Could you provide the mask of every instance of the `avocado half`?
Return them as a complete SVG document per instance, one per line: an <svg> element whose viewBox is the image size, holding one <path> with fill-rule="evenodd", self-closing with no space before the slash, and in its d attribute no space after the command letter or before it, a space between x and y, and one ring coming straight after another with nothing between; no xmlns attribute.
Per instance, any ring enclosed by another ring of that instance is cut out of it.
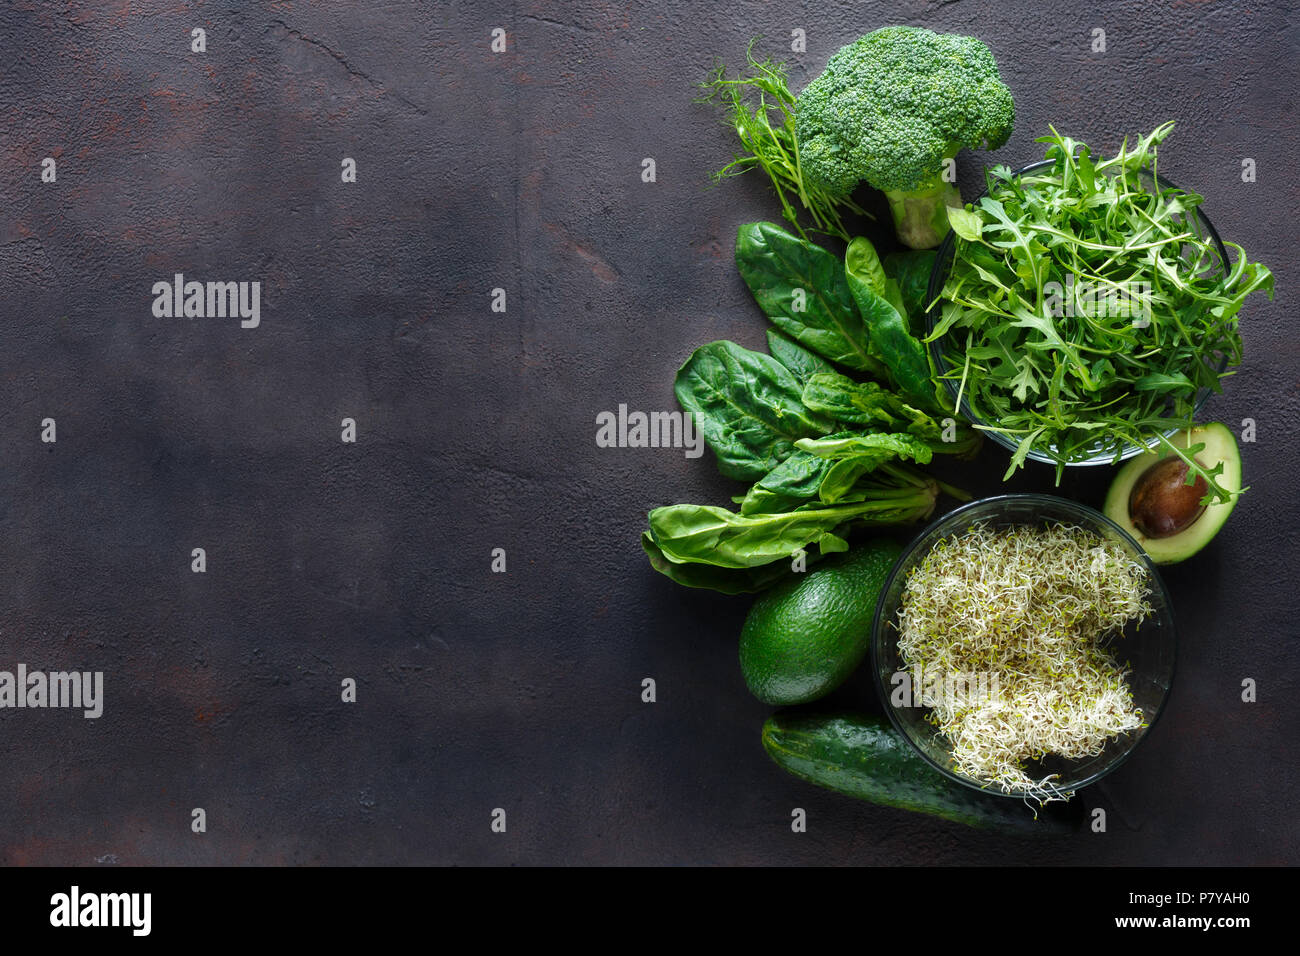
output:
<svg viewBox="0 0 1300 956"><path fill-rule="evenodd" d="M1182 484L1186 466L1163 445L1161 450L1137 456L1123 466L1110 486L1103 512L1133 537L1156 564L1172 564L1180 562L1199 552L1220 530L1235 506L1236 499L1189 510L1189 502L1201 496ZM1223 472L1217 479L1221 486L1234 493L1241 490L1242 468L1239 450L1233 432L1221 423L1210 423L1179 431L1170 437L1170 442L1181 450L1202 443L1206 446L1194 456L1199 463L1211 470L1222 461ZM1186 524L1172 519L1163 534L1149 515L1160 510L1182 514L1191 520ZM1166 499L1167 507L1151 504L1162 496Z"/></svg>

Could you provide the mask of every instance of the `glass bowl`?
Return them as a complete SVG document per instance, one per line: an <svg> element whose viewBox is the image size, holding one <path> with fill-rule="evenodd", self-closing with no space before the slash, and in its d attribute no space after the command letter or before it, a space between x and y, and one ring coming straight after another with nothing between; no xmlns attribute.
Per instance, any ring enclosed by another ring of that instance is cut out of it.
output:
<svg viewBox="0 0 1300 956"><path fill-rule="evenodd" d="M949 743L926 718L930 708L896 706L894 675L907 670L897 648L897 621L904 587L910 574L937 543L981 523L995 529L1024 525L1043 526L1059 522L1079 526L1117 544L1146 567L1149 577L1151 614L1140 624L1131 624L1106 646L1125 669L1135 706L1141 709L1146 726L1111 739L1097 756L1071 760L1051 755L1030 764L1027 772L1038 778L1054 773L1060 776L1049 789L1062 796L1099 780L1123 763L1156 722L1167 700L1174 674L1176 639L1170 598L1155 567L1137 543L1116 524L1093 509L1067 499L1039 494L1014 494L983 499L958 508L930 524L902 553L887 579L873 621L871 664L878 693L893 725L926 761L952 780L983 792L1024 799L1023 791L1005 792L998 786L985 787L980 781L956 771Z"/></svg>
<svg viewBox="0 0 1300 956"><path fill-rule="evenodd" d="M938 248L929 280L925 302L934 304L926 311L927 335L932 334L941 317L942 307L940 297L955 255L956 233L950 231ZM1068 467L1115 464L1156 447L1158 440L1154 435L1145 447L1124 442L1119 445L1098 442L1089 449L1089 457L1063 463ZM1202 235L1209 235L1219 254L1221 270L1229 269L1228 252L1217 231L1198 206L1193 211L1192 222ZM953 366L948 363L941 338L929 343L936 374L943 377ZM1143 171L1138 176L1150 187L1158 186L1162 189L1178 189L1169 179ZM1015 438L996 431L984 431L997 444L1014 452L1020 443ZM1018 177L1055 165L1055 160L1041 160L1014 170L1013 175ZM1193 420L1197 419L1213 391L1207 387L1198 391L1193 403ZM975 426L997 424L975 416L963 395L958 410ZM1057 465L1057 459L1036 448L1028 451L1027 460ZM956 404L959 390L958 383L948 378L942 378L943 383ZM1181 422L1165 432L1166 438L1183 426ZM1226 355L1219 364L1217 371L1222 372L1227 368ZM975 202L989 193L987 187L976 197Z"/></svg>

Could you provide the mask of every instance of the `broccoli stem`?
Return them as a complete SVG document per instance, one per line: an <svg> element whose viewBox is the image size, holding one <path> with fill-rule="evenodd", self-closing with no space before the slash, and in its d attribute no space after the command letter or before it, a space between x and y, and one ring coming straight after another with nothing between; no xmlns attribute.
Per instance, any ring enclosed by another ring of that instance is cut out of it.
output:
<svg viewBox="0 0 1300 956"><path fill-rule="evenodd" d="M889 203L897 235L901 242L912 249L926 249L936 247L950 230L946 212L946 206L961 207L962 201L957 186L938 176L911 190L884 190Z"/></svg>

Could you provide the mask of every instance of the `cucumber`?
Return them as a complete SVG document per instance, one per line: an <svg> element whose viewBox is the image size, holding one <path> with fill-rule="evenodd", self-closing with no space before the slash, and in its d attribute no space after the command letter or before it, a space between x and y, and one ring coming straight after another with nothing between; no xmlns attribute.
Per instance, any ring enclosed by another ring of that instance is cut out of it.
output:
<svg viewBox="0 0 1300 956"><path fill-rule="evenodd" d="M1076 828L1083 809L1076 800L1066 809L1056 804L1038 810L1035 821L1034 810L1023 802L998 795L982 793L949 780L928 764L884 718L861 715L821 716L775 714L763 724L762 743L770 757L786 771L813 784L872 803L922 813L974 827L1040 835L1068 833Z"/></svg>

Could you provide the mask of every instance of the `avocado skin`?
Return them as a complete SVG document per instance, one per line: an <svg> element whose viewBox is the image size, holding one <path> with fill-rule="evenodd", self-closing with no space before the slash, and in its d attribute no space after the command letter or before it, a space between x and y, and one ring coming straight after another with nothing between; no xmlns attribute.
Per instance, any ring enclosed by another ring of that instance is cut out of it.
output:
<svg viewBox="0 0 1300 956"><path fill-rule="evenodd" d="M742 674L752 694L763 702L780 706L804 703L822 697L840 685L860 663L869 648L872 624L880 591L902 548L890 539L879 539L862 544L845 555L829 558L815 569L789 578L760 595L753 604L741 632L739 652Z"/></svg>
<svg viewBox="0 0 1300 956"><path fill-rule="evenodd" d="M1155 564L1170 565L1186 560L1204 548L1217 534L1233 510L1235 502L1210 504L1199 518L1184 530L1166 538L1149 538L1134 525L1129 510L1129 502L1133 488L1148 468L1172 454L1167 448L1160 452L1150 452L1133 458L1119 470L1108 491L1103 513L1136 540ZM1242 467L1239 450L1233 432L1222 423L1208 423L1175 433L1169 440L1182 450L1202 442L1207 447L1196 455L1197 460L1210 469L1220 462L1224 463L1224 473L1216 480L1232 492L1241 490Z"/></svg>
<svg viewBox="0 0 1300 956"><path fill-rule="evenodd" d="M773 761L791 774L823 788L872 803L926 814L972 827L1019 834L1040 836L1068 834L1078 828L1084 814L1081 801L1072 801L1067 805L1053 804L1036 810L1022 801L990 793L985 794L947 779L927 763L884 718L862 715L823 716L778 713L767 720L762 731L763 747Z"/></svg>

